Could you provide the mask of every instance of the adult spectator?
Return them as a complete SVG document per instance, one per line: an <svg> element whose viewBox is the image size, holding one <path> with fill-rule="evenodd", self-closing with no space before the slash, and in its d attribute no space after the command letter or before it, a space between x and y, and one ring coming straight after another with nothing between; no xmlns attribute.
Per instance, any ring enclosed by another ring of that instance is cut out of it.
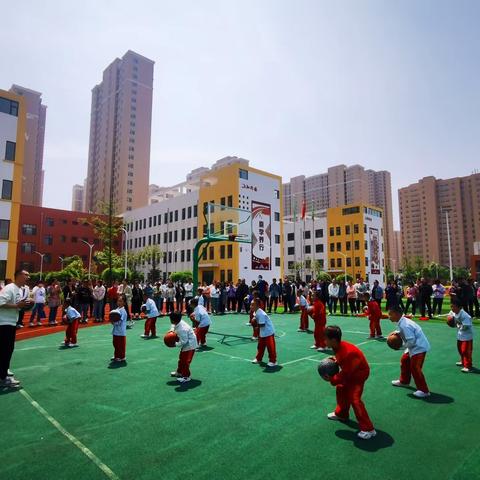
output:
<svg viewBox="0 0 480 480"><path fill-rule="evenodd" d="M241 313L243 307L244 309L245 307L244 300L247 295L248 295L249 291L248 287L246 284L245 279L241 279L240 283L239 284L236 289L237 311L237 313ZM246 309L245 311L247 313L248 313Z"/></svg>
<svg viewBox="0 0 480 480"><path fill-rule="evenodd" d="M233 282L230 282L227 291L227 310L228 312L232 312L236 311L236 288L233 284Z"/></svg>
<svg viewBox="0 0 480 480"><path fill-rule="evenodd" d="M46 317L44 310L46 299L46 292L43 281L39 281L32 291L34 302L34 307L33 307L30 319L30 327L33 327L35 318L37 315L37 325L40 326L42 325L41 320Z"/></svg>
<svg viewBox="0 0 480 480"><path fill-rule="evenodd" d="M131 314L134 319L138 319L140 317L142 302L143 304L143 292L140 286L138 281L135 281L132 290L132 301ZM172 301L173 303L173 298Z"/></svg>
<svg viewBox="0 0 480 480"><path fill-rule="evenodd" d="M123 279L122 283L118 286L117 293L118 296L124 296L124 307L126 311L127 315L127 321L131 321L131 313L130 313L132 298L132 287L128 284L127 279ZM104 319L104 313L102 317ZM105 306L105 301L104 304Z"/></svg>
<svg viewBox="0 0 480 480"><path fill-rule="evenodd" d="M24 286L20 287L21 296L21 300L25 300L29 299L30 293L30 289L29 287L26 283ZM24 326L23 321L25 313L25 309L19 309L18 316L17 324L17 328L23 328ZM6 281L4 285L7 285Z"/></svg>
<svg viewBox="0 0 480 480"><path fill-rule="evenodd" d="M21 288L24 287L29 278L28 272L24 270L16 270L13 282L5 286L0 292L0 383L1 387L16 388L20 387L20 382L14 378L13 373L9 370L11 358L14 350L15 342L16 328L19 310L27 308L31 305L31 300L22 298Z"/></svg>
<svg viewBox="0 0 480 480"><path fill-rule="evenodd" d="M76 294L78 301L82 318L79 322L84 324L88 323L88 314L90 306L91 300L93 297L93 290L88 279L84 279L82 283L77 287Z"/></svg>
<svg viewBox="0 0 480 480"><path fill-rule="evenodd" d="M386 305L386 310L388 311L392 308L397 308L399 304L398 301L398 288L395 282L391 280L385 289Z"/></svg>
<svg viewBox="0 0 480 480"><path fill-rule="evenodd" d="M186 283L183 285L185 294L185 300L187 307L189 303L193 298L193 287L192 278L188 278Z"/></svg>
<svg viewBox="0 0 480 480"><path fill-rule="evenodd" d="M408 310L411 304L412 308L412 315L415 316L417 304L417 301L418 289L415 283L411 282L410 283L406 291L407 299L404 313L408 315Z"/></svg>
<svg viewBox="0 0 480 480"><path fill-rule="evenodd" d="M177 282L175 286L175 290L176 310L182 313L183 309L183 303L185 295L185 289L182 282Z"/></svg>
<svg viewBox="0 0 480 480"><path fill-rule="evenodd" d="M436 279L432 287L433 293L433 315L437 314L438 315L442 314L442 309L443 301L445 294L445 287L441 283L439 279Z"/></svg>
<svg viewBox="0 0 480 480"><path fill-rule="evenodd" d="M328 287L329 302L328 303L329 313L332 314L332 313L336 314L338 301L339 287L336 281L336 279L333 279L333 280Z"/></svg>
<svg viewBox="0 0 480 480"><path fill-rule="evenodd" d="M465 311L472 317L474 316L473 307L474 300L475 294L473 286L473 281L464 279L460 285L460 294L462 306Z"/></svg>
<svg viewBox="0 0 480 480"><path fill-rule="evenodd" d="M278 303L278 302L280 295L280 288L277 282L276 278L273 278L271 283L269 287L269 298L268 313L271 313L272 309L272 305L274 309L274 313L277 313Z"/></svg>
<svg viewBox="0 0 480 480"><path fill-rule="evenodd" d="M118 282L114 281L112 285L108 288L107 293L107 300L109 304L109 307L110 311L111 311L117 308L117 302L119 294L118 293Z"/></svg>
<svg viewBox="0 0 480 480"><path fill-rule="evenodd" d="M103 309L103 305L105 300L106 290L102 280L98 280L96 285L93 290L94 311L93 314L94 318L94 322L99 323L104 322Z"/></svg>
<svg viewBox="0 0 480 480"><path fill-rule="evenodd" d="M354 285L350 279L347 283L346 289L347 299L350 309L351 315L354 315L358 313L356 303L356 290Z"/></svg>
<svg viewBox="0 0 480 480"><path fill-rule="evenodd" d="M371 296L374 301L377 302L378 306L381 307L381 303L384 295L384 291L382 287L379 284L378 280L375 280L373 286L371 293Z"/></svg>
<svg viewBox="0 0 480 480"><path fill-rule="evenodd" d="M361 307L365 307L364 294L367 293L367 287L365 283L364 282L363 278L359 277L357 281L354 285L356 293L356 307L358 312L360 312Z"/></svg>
<svg viewBox="0 0 480 480"><path fill-rule="evenodd" d="M422 276L419 288L420 306L420 312L422 317L425 317L428 312L428 318L432 318L431 298L433 294L433 289L429 282L424 278Z"/></svg>
<svg viewBox="0 0 480 480"><path fill-rule="evenodd" d="M292 285L289 279L285 277L285 280L283 284L283 295L284 313L288 313L289 312L291 308L292 294Z"/></svg>
<svg viewBox="0 0 480 480"><path fill-rule="evenodd" d="M49 314L48 321L49 325L57 325L56 319L58 308L61 304L62 300L61 299L62 290L57 280L54 278L51 283L47 290L47 302L49 309Z"/></svg>

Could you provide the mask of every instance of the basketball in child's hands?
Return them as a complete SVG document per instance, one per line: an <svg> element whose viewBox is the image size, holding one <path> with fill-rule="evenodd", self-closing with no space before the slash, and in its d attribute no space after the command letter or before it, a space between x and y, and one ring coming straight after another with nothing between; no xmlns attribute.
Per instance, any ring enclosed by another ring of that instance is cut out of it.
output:
<svg viewBox="0 0 480 480"><path fill-rule="evenodd" d="M387 344L390 348L394 350L398 350L402 347L403 343L403 341L401 337L398 332L393 332L387 336Z"/></svg>
<svg viewBox="0 0 480 480"><path fill-rule="evenodd" d="M189 316L190 320L193 322L195 322L196 318L195 319L195 314L193 313L192 312Z"/></svg>
<svg viewBox="0 0 480 480"><path fill-rule="evenodd" d="M457 327L456 326L455 318L452 316L448 316L446 322L449 327L453 328Z"/></svg>
<svg viewBox="0 0 480 480"><path fill-rule="evenodd" d="M325 358L319 363L318 368L318 372L319 374L322 378L326 376L331 377L335 376L339 371L339 367L337 363L334 359L330 358Z"/></svg>
<svg viewBox="0 0 480 480"><path fill-rule="evenodd" d="M170 331L166 333L164 337L164 342L166 346L171 348L175 347L176 342L180 341L179 340L177 335L174 331Z"/></svg>
<svg viewBox="0 0 480 480"><path fill-rule="evenodd" d="M112 324L117 322L121 320L121 316L119 312L117 311L113 311L109 313L109 320Z"/></svg>

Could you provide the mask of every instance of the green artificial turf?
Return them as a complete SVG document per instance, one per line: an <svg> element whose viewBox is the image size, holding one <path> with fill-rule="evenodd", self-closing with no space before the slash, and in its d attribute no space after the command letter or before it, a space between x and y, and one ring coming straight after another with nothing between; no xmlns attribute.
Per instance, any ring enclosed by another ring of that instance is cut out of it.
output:
<svg viewBox="0 0 480 480"><path fill-rule="evenodd" d="M161 339L141 340L143 321L127 332L127 365L119 368L107 368L113 352L109 325L79 331L79 349L61 350L58 346L64 335L56 334L17 342L11 368L22 382L25 391L65 429L85 446L119 478L136 480L193 478L200 479L382 479L429 478L458 480L480 478L480 374L461 374L455 363L458 359L455 331L438 322L420 322L432 345L423 370L433 395L428 400L412 398L412 390L391 387L390 380L398 378L400 352L391 351L383 341L367 340L368 322L365 318L328 317L329 322L342 326L345 340L360 345L371 365L371 375L365 387L364 401L379 435L368 442L356 438L357 426L352 412L351 421L345 424L328 421L325 415L335 408L335 389L321 379L316 372L317 362L326 355L309 349L314 339L311 334L297 333L298 315L271 315L277 330L278 362L285 365L272 372L248 361L255 356L256 344L248 339L252 329L245 325L247 315L216 316L211 331L247 337L208 335L209 350L195 354L192 364L192 383L181 387L168 374L176 368L178 350L165 347ZM18 392L0 392L2 420L0 432L0 479L107 479L107 475L33 407L27 398ZM156 321L161 333L169 329L167 318ZM383 333L393 330L393 325L387 320L382 320ZM474 364L480 365L478 351L474 346Z"/></svg>

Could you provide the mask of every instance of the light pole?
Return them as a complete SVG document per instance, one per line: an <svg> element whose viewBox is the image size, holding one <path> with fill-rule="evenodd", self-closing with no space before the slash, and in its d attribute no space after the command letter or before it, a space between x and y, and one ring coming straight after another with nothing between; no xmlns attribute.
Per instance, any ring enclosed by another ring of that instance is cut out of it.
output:
<svg viewBox="0 0 480 480"><path fill-rule="evenodd" d="M449 219L448 210L446 210L445 213L446 217L447 237L448 249L449 255L449 259L450 279L450 284L452 284L453 280L453 271L452 258L451 243L450 230Z"/></svg>
<svg viewBox="0 0 480 480"><path fill-rule="evenodd" d="M63 270L63 268L64 258L60 256L58 257L61 263L61 270Z"/></svg>
<svg viewBox="0 0 480 480"><path fill-rule="evenodd" d="M43 254L37 251L33 252L37 254L41 257L40 268L40 281L42 280L43 266L43 262L44 256L47 254Z"/></svg>
<svg viewBox="0 0 480 480"><path fill-rule="evenodd" d="M344 257L344 279L345 285L347 282L347 255L342 253L343 252L337 251L337 253L338 253Z"/></svg>
<svg viewBox="0 0 480 480"><path fill-rule="evenodd" d="M90 250L89 255L88 275L88 277L89 281L91 277L91 268L92 252L94 245L95 244L90 244L86 241L82 239L81 238L81 242L82 242L88 246ZM110 273L111 275L111 272Z"/></svg>
<svg viewBox="0 0 480 480"><path fill-rule="evenodd" d="M126 230L127 229L123 227L120 229L124 232L125 236L125 242L124 253L125 257L124 266L124 272L125 270L124 278L127 279L127 271L128 265L127 267L128 255L128 231Z"/></svg>

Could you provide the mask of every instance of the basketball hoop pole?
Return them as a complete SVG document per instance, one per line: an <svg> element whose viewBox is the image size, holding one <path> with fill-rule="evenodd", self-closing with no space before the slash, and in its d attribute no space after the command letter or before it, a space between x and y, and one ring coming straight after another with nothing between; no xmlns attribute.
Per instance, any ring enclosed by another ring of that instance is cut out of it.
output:
<svg viewBox="0 0 480 480"><path fill-rule="evenodd" d="M193 279L193 290L195 295L198 288L199 280L199 260L200 262L199 254L200 248L205 244L220 242L224 242L226 239L215 238L211 238L207 237L199 240L196 244L193 251L193 273L192 271Z"/></svg>

